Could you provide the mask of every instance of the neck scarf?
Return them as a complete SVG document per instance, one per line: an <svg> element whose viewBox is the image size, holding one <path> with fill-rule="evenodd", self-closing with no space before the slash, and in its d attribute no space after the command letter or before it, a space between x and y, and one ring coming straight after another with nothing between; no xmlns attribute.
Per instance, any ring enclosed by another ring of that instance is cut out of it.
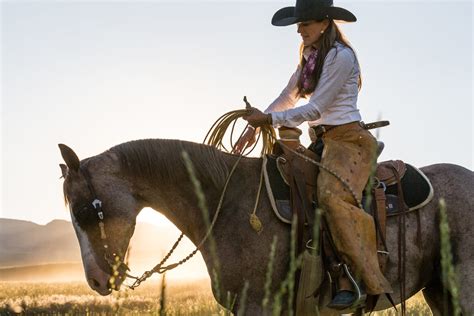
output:
<svg viewBox="0 0 474 316"><path fill-rule="evenodd" d="M316 59L318 54L318 50L314 48L313 47L303 68L302 73L302 90L306 93L311 93L314 88L314 79L312 75L314 71L315 67Z"/></svg>

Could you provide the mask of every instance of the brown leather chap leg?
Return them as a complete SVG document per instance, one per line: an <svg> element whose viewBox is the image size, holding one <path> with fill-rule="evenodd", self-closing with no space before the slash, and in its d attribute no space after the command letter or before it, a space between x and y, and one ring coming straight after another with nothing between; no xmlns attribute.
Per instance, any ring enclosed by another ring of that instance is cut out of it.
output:
<svg viewBox="0 0 474 316"><path fill-rule="evenodd" d="M349 190L336 177L321 168L318 178L318 197L319 205L325 212L330 232L333 238L335 246L343 261L349 265L358 279L362 280L365 284L367 293L373 295L393 292L391 286L380 270L377 257L375 228L372 216L360 209ZM375 138L366 130L361 127L358 122L335 127L323 135L324 149L321 160L322 164L335 172L347 182L360 200L375 160L377 147Z"/></svg>

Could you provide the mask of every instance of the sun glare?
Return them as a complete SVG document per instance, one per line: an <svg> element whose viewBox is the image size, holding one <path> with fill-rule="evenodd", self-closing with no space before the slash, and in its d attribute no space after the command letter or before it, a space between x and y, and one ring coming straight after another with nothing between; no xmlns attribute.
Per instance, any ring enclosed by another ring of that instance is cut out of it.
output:
<svg viewBox="0 0 474 316"><path fill-rule="evenodd" d="M165 216L151 208L144 208L137 217L137 222L144 222L152 224L156 226L168 226L175 227Z"/></svg>

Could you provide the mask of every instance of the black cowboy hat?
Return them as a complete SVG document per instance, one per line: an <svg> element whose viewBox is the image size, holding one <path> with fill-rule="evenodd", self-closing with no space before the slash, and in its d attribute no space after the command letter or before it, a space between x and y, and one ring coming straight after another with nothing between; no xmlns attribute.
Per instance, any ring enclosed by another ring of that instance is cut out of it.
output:
<svg viewBox="0 0 474 316"><path fill-rule="evenodd" d="M336 20L342 20L348 22L354 22L358 19L351 12L343 8L333 6L333 0L296 0L296 5L293 7L286 7L279 10L275 13L271 21L274 26L286 26L297 23L312 20L323 20L324 18L328 18Z"/></svg>

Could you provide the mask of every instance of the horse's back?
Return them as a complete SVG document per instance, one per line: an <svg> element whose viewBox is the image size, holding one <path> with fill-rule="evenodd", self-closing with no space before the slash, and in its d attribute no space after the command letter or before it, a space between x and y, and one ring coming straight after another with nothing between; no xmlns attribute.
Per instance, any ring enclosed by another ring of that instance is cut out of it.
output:
<svg viewBox="0 0 474 316"><path fill-rule="evenodd" d="M474 219L474 214L473 210L474 202L473 196L474 190L474 173L470 170L461 166L452 164L435 164L420 168L430 180L434 190L434 198L432 202L439 206L439 199L444 199L446 203L449 214L456 217L458 214L466 219Z"/></svg>

